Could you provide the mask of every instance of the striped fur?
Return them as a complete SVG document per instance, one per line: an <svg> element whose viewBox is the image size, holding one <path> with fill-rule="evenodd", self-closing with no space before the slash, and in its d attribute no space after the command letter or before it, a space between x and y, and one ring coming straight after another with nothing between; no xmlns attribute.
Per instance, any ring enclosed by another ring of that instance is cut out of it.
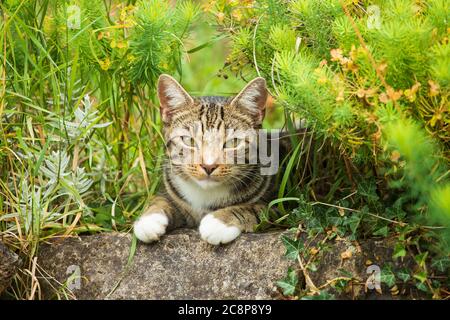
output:
<svg viewBox="0 0 450 320"><path fill-rule="evenodd" d="M168 155L180 143L185 147L198 148L198 142L212 137L222 142L209 144L202 142L202 159L199 163L179 164L174 163L167 156L163 176L163 186L158 195L135 224L135 232L138 238L145 242L155 241L167 230L184 226L191 227L199 226L199 230L203 239L212 244L229 243L242 232L252 232L254 227L258 222L258 215L272 198L274 193L274 176L265 176L260 174L260 166L256 164L224 164L215 162L218 154L226 151L226 129L245 130L261 128L267 92L264 79L258 78L252 81L235 97L203 97L193 98L170 76L162 75L159 81L158 92ZM172 134L176 128L182 128L190 132L191 136L173 138ZM155 214L159 216L153 219L148 217ZM195 141L193 137L200 137ZM212 167L212 172L208 174Z"/></svg>

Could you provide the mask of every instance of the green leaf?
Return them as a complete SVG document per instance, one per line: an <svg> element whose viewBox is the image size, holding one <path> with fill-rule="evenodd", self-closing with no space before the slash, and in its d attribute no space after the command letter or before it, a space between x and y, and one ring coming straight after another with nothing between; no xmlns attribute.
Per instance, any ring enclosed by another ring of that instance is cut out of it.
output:
<svg viewBox="0 0 450 320"><path fill-rule="evenodd" d="M276 204L288 201L295 201L299 202L300 199L297 197L287 197L283 198L279 198L272 201L268 204L268 207L269 209Z"/></svg>
<svg viewBox="0 0 450 320"><path fill-rule="evenodd" d="M388 228L389 227L385 226L379 229L374 232L373 231L373 235L377 236L381 236L386 237L388 233Z"/></svg>
<svg viewBox="0 0 450 320"><path fill-rule="evenodd" d="M428 293L429 292L428 288L425 283L421 282L417 282L419 283L416 283L416 287L420 290Z"/></svg>
<svg viewBox="0 0 450 320"><path fill-rule="evenodd" d="M354 213L346 220L345 224L348 225L352 233L355 234L358 227L361 221L361 216L355 213Z"/></svg>
<svg viewBox="0 0 450 320"><path fill-rule="evenodd" d="M378 201L379 197L376 192L376 190L377 190L375 181L372 179L368 179L370 180L363 180L359 183L358 188L358 194L364 197L365 197L368 202L373 202Z"/></svg>
<svg viewBox="0 0 450 320"><path fill-rule="evenodd" d="M381 272L380 281L384 283L389 287L390 287L394 286L396 281L395 276L390 267L384 267Z"/></svg>
<svg viewBox="0 0 450 320"><path fill-rule="evenodd" d="M187 51L188 54L191 54L207 47L209 47L213 45L219 41L224 39L228 36L224 35L220 35L215 37L210 40L207 41L202 44L195 47Z"/></svg>
<svg viewBox="0 0 450 320"><path fill-rule="evenodd" d="M137 239L135 235L133 233L132 244L131 242L130 250L128 258L126 267L128 268L132 264L134 256L136 251L137 243Z"/></svg>
<svg viewBox="0 0 450 320"><path fill-rule="evenodd" d="M432 262L431 266L437 269L437 270L441 272L445 272L449 269L450 265L450 258L448 257L442 257L444 258L434 259Z"/></svg>
<svg viewBox="0 0 450 320"><path fill-rule="evenodd" d="M346 287L349 282L348 280L344 280L340 279L333 284L331 285L339 292L340 292L344 291Z"/></svg>
<svg viewBox="0 0 450 320"><path fill-rule="evenodd" d="M330 300L335 299L334 295L329 293L326 291L320 291L320 293L316 295L310 296L305 296L300 299L302 300Z"/></svg>
<svg viewBox="0 0 450 320"><path fill-rule="evenodd" d="M290 176L293 174L291 173L296 162L296 159L298 154L301 149L302 144L298 144L290 158L286 167L279 187L278 198L283 198L285 191L286 186ZM282 202L280 202L279 205L279 209L283 212L284 212L284 208Z"/></svg>
<svg viewBox="0 0 450 320"><path fill-rule="evenodd" d="M425 268L425 264L427 256L428 256L428 252L424 252L424 253L419 254L415 256L415 260L418 264L419 266L423 268L424 266Z"/></svg>
<svg viewBox="0 0 450 320"><path fill-rule="evenodd" d="M418 280L422 283L427 279L427 273L424 271L420 271L422 272L419 272L413 275L414 278Z"/></svg>
<svg viewBox="0 0 450 320"><path fill-rule="evenodd" d="M406 254L406 250L404 244L402 242L398 242L395 247L393 255L394 260L395 259L400 257L404 257Z"/></svg>
<svg viewBox="0 0 450 320"><path fill-rule="evenodd" d="M398 272L397 273L397 277L403 281L403 282L407 282L411 277L409 271L406 269L402 269Z"/></svg>
<svg viewBox="0 0 450 320"><path fill-rule="evenodd" d="M48 148L49 144L51 140L52 139L47 139L47 140L44 146L41 151L37 161L34 168L33 175L36 176L37 176L40 167L43 161Z"/></svg>
<svg viewBox="0 0 450 320"><path fill-rule="evenodd" d="M283 290L283 295L288 296L294 295L298 282L298 277L296 271L290 268L288 270L287 276L283 279L275 283Z"/></svg>
<svg viewBox="0 0 450 320"><path fill-rule="evenodd" d="M286 250L285 256L289 259L296 260L298 256L299 252L303 247L303 243L298 240L295 240L283 235L281 238L285 246Z"/></svg>

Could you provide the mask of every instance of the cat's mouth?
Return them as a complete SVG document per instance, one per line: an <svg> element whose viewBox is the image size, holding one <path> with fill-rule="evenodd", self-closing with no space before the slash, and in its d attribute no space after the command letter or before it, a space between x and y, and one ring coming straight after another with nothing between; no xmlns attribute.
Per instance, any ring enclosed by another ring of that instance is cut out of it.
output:
<svg viewBox="0 0 450 320"><path fill-rule="evenodd" d="M215 177L211 176L206 176L208 177L204 177L201 179L193 178L197 185L204 189L206 189L219 186L220 185L224 183L219 179Z"/></svg>

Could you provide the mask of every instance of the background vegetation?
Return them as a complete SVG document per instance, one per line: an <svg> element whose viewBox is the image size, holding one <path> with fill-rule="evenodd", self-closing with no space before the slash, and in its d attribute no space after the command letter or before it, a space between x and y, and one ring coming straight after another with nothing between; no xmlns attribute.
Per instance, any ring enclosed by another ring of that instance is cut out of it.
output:
<svg viewBox="0 0 450 320"><path fill-rule="evenodd" d="M163 153L155 85L158 75L163 72L176 75L187 89L195 95L227 95L236 93L251 78L259 75L267 78L272 98L264 126L292 128L295 120L306 119L308 134L299 136L292 132L293 149L279 178L279 217L262 212L259 231L269 227L294 228L296 236L283 238L291 258L307 261L301 268L314 273L315 258L327 243L343 236L357 241L369 238L391 239L395 244L394 260L412 256L418 265L412 270L397 270L386 264L381 278L392 290L399 283L407 283L433 298L448 298L448 276L450 231L449 132L449 7L445 0L414 1L283 0L151 1L102 1L8 0L1 3L0 168L0 230L3 242L28 258L7 294L11 298L38 298L42 272L35 258L40 243L52 238L92 232L129 231L133 220L157 189ZM297 272L290 271L278 285L288 297L329 298L328 289L345 290L348 280L332 282L322 290L300 288ZM302 232L322 240L323 247L311 248L300 242L297 236ZM66 298L63 286L55 291L57 298Z"/></svg>

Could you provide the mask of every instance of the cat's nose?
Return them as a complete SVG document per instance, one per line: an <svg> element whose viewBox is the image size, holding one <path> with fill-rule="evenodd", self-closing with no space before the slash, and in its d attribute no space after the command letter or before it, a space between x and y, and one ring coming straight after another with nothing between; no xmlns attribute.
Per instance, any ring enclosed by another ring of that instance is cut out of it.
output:
<svg viewBox="0 0 450 320"><path fill-rule="evenodd" d="M211 175L212 174L214 170L218 168L218 165L216 164L209 165L203 164L200 165L208 175Z"/></svg>

